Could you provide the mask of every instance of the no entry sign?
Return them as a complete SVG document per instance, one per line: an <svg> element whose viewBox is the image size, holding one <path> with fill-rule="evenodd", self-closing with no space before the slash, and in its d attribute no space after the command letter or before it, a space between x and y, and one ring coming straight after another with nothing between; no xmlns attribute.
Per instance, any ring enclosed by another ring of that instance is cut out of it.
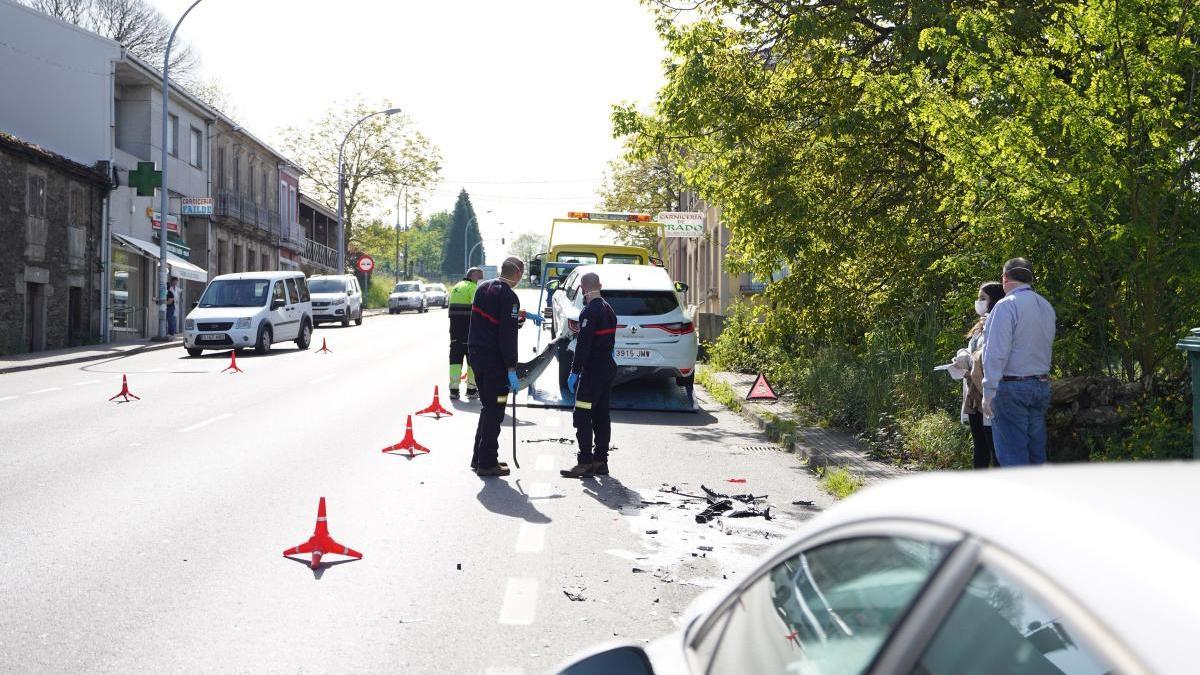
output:
<svg viewBox="0 0 1200 675"><path fill-rule="evenodd" d="M373 258L368 255L362 255L358 260L356 266L359 271L365 274L369 274L373 269L375 264Z"/></svg>

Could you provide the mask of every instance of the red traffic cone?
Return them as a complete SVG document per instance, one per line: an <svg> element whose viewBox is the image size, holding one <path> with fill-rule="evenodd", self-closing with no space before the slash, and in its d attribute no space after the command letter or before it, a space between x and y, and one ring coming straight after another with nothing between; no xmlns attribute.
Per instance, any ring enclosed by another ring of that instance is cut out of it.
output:
<svg viewBox="0 0 1200 675"><path fill-rule="evenodd" d="M415 457L417 452L429 454L430 450L416 442L413 435L412 422L412 415L407 416L406 433L404 439L397 444L387 447L382 450L383 453L388 453L400 450L408 450L407 457Z"/></svg>
<svg viewBox="0 0 1200 675"><path fill-rule="evenodd" d="M314 353L332 353L332 351L327 347L326 338L322 338L322 348L318 350Z"/></svg>
<svg viewBox="0 0 1200 675"><path fill-rule="evenodd" d="M362 554L333 540L329 535L327 522L325 498L321 497L319 503L316 525L313 535L304 543L284 551L282 555L287 556L308 553L312 555L311 566L314 570L319 566L323 555L330 554L338 554L360 559L364 556Z"/></svg>
<svg viewBox="0 0 1200 675"><path fill-rule="evenodd" d="M118 398L123 398L122 402L129 402L130 398L140 401L140 397L133 395L129 389L127 381L127 377L124 373L122 376L122 389L118 394L110 398L109 401L112 401Z"/></svg>
<svg viewBox="0 0 1200 675"><path fill-rule="evenodd" d="M238 367L236 359L236 350L231 350L231 360L230 365L221 371L223 373L229 371L240 373L245 372Z"/></svg>
<svg viewBox="0 0 1200 675"><path fill-rule="evenodd" d="M440 404L439 389L436 384L432 404L428 407L414 414L421 415L431 414L435 415L435 419L440 419L441 416L453 416L452 412L446 409Z"/></svg>

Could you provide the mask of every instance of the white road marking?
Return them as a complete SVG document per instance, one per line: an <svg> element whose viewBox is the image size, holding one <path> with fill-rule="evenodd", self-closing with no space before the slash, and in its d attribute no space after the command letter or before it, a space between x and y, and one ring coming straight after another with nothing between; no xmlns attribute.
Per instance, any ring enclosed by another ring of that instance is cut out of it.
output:
<svg viewBox="0 0 1200 675"><path fill-rule="evenodd" d="M534 470L548 472L553 472L556 467L556 458L552 455L540 455L537 459Z"/></svg>
<svg viewBox="0 0 1200 675"><path fill-rule="evenodd" d="M31 391L31 395L35 395L40 394L47 393L60 390L62 387L51 387L48 388L32 392Z"/></svg>
<svg viewBox="0 0 1200 675"><path fill-rule="evenodd" d="M519 667L499 666L492 666L494 667L489 667L484 670L484 675L524 675L525 671Z"/></svg>
<svg viewBox="0 0 1200 675"><path fill-rule="evenodd" d="M154 373L159 372L163 369L161 368L154 368L143 371L145 373Z"/></svg>
<svg viewBox="0 0 1200 675"><path fill-rule="evenodd" d="M99 383L99 381L97 380L87 380L89 381L85 381L77 383L72 386L83 386L95 384Z"/></svg>
<svg viewBox="0 0 1200 675"><path fill-rule="evenodd" d="M526 521L520 526L515 548L515 552L520 553L539 553L543 551L545 544L545 539L546 525L543 523L535 523Z"/></svg>
<svg viewBox="0 0 1200 675"><path fill-rule="evenodd" d="M227 418L232 417L232 413L225 413L182 429L180 431L184 433L190 432L204 427Z"/></svg>
<svg viewBox="0 0 1200 675"><path fill-rule="evenodd" d="M319 384L328 381L332 379L337 375L334 373L311 380L309 384Z"/></svg>
<svg viewBox="0 0 1200 675"><path fill-rule="evenodd" d="M499 617L499 623L503 625L529 625L533 623L538 589L538 580L531 578L508 578L505 593Z"/></svg>
<svg viewBox="0 0 1200 675"><path fill-rule="evenodd" d="M17 396L13 395L11 396L0 397L0 401L4 401L11 400L18 398Z"/></svg>

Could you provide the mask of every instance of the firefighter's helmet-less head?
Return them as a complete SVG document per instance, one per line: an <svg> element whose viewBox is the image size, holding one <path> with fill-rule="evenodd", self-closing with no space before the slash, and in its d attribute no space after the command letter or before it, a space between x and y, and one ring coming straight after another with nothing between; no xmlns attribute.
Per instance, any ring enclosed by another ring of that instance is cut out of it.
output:
<svg viewBox="0 0 1200 675"><path fill-rule="evenodd" d="M464 279L470 280L477 281L481 280L483 276L482 270L478 267L472 267L467 270Z"/></svg>

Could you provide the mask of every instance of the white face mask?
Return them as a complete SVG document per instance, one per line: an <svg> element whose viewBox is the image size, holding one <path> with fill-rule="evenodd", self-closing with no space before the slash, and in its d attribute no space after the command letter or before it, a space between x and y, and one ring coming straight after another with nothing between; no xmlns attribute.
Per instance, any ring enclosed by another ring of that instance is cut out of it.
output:
<svg viewBox="0 0 1200 675"><path fill-rule="evenodd" d="M981 316L985 315L988 311L988 306L989 302L986 300L975 300L975 310L978 315Z"/></svg>

